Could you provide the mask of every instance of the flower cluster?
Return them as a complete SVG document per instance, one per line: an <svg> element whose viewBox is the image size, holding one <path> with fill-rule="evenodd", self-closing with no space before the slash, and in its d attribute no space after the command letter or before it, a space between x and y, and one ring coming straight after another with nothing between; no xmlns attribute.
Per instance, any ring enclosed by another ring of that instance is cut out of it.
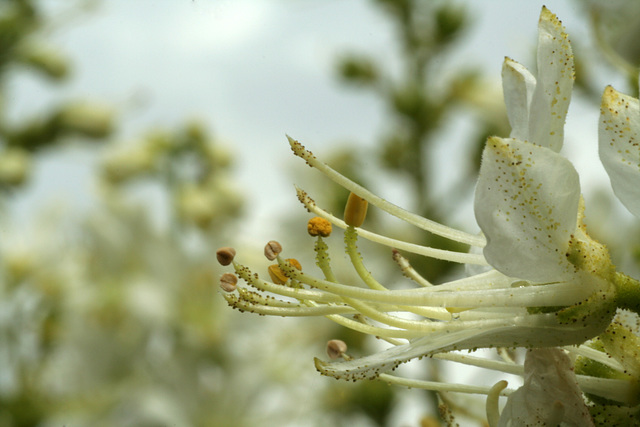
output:
<svg viewBox="0 0 640 427"><path fill-rule="evenodd" d="M343 342L331 341L327 350L332 361L315 360L316 368L324 375L347 380L378 379L410 387L487 394L487 418L491 425L528 425L532 423L583 425L623 417L639 416L640 340L620 312L640 313L640 283L615 270L606 247L588 236L578 174L570 161L560 154L564 139L564 126L574 80L573 56L569 39L557 17L544 7L540 17L536 77L514 60L506 58L503 67L504 96L512 132L509 138L489 137L484 149L474 202L475 217L482 233L473 234L447 227L401 209L346 178L322 162L295 140L288 138L294 154L351 192L343 220L320 208L306 192L298 188L299 201L315 216L308 225L316 239L316 263L323 276L317 277L293 259L284 258L281 244L269 241L264 255L278 262L269 268L270 282L234 260L235 252L226 247L219 252L221 263L231 265L248 286L239 286L234 275L227 273L222 280L223 296L234 308L266 315L291 316L324 316L345 327L383 339L392 345L384 351L360 358L348 356ZM640 112L638 100L609 88L604 91L599 135L601 156L616 195L633 214L640 216ZM524 376L524 385L514 392L502 381L492 387L427 382L403 378L391 373L400 364L425 355ZM396 240L361 228L369 204L425 231L472 247L468 252L449 251ZM372 277L356 247L360 237L389 247L402 273L416 284L413 289L390 289ZM435 286L413 269L402 253L412 253L473 267L475 274ZM325 238L331 233L331 224L344 230L345 248L362 285L342 283L332 269ZM494 347L529 348L524 366L508 360L498 361L453 352ZM500 415L498 396L511 396ZM582 393L590 397L586 404Z"/></svg>

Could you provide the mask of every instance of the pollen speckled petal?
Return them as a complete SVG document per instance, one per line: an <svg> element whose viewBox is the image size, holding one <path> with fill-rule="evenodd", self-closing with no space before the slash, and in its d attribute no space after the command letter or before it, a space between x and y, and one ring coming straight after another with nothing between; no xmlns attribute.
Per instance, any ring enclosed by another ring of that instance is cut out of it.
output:
<svg viewBox="0 0 640 427"><path fill-rule="evenodd" d="M487 239L487 244L483 252L489 263L497 270L506 275L536 282L545 282L571 280L575 270L567 260L566 255L572 234L576 228L580 189L578 174L567 159L549 149L518 140L494 137L489 139L484 151L478 184L476 189L474 206L476 218Z"/></svg>
<svg viewBox="0 0 640 427"><path fill-rule="evenodd" d="M536 86L530 106L529 131L529 136L527 140L559 152L563 144L565 119L570 101L574 78L574 65L572 49L567 35L564 31L562 24L554 14L544 7L540 16L537 56L538 73Z"/></svg>
<svg viewBox="0 0 640 427"><path fill-rule="evenodd" d="M638 99L622 94L610 86L605 89L602 99L601 118L599 128L599 151L601 160L609 176L615 194L633 215L640 216L640 107Z"/></svg>

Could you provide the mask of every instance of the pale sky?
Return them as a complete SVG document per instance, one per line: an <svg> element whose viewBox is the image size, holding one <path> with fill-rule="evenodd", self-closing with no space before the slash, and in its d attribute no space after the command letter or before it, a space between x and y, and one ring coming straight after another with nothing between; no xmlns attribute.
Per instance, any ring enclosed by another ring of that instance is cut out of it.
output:
<svg viewBox="0 0 640 427"><path fill-rule="evenodd" d="M50 41L73 60L74 74L67 84L56 89L24 76L12 86L16 114L41 109L57 99L76 96L102 99L119 108L123 119L118 139L131 140L148 128L177 126L193 116L203 119L216 136L229 143L236 160L235 175L249 202L254 224L273 217L286 206L299 210L288 167L293 161L284 133L294 136L319 155L333 144L346 140L358 141L364 151L380 134L381 106L366 92L343 88L334 76L335 57L346 51L365 51L382 60L392 63L395 52L393 29L371 1L318 0L314 1L268 0L104 0L96 12L82 14L51 32ZM479 65L498 86L503 58L509 56L532 68L539 12L544 2L564 22L572 40L587 45L584 17L574 0L536 1L493 0L468 3L475 22L450 66ZM87 178L93 159L86 151L71 149L56 157L44 157L28 197L20 202L22 207L58 198L81 207L90 204L93 184ZM568 139L566 151L580 170L589 170L586 180L602 181L601 167L590 162L596 159L597 111L571 105L566 134L581 141L581 148L575 150ZM70 2L56 1L48 4L55 12Z"/></svg>

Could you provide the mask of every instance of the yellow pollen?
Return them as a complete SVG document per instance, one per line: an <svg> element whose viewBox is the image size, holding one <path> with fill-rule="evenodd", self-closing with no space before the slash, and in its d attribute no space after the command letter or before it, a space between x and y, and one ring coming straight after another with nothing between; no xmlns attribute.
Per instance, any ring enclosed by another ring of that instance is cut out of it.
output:
<svg viewBox="0 0 640 427"><path fill-rule="evenodd" d="M268 267L268 272L271 279L273 283L280 284L285 284L288 280L288 278L280 268L278 264L273 264ZM301 264L295 259L286 259L287 262L298 270L302 270Z"/></svg>
<svg viewBox="0 0 640 427"><path fill-rule="evenodd" d="M332 227L331 223L327 220L323 218L319 217L313 217L308 221L307 228L309 235L314 236L328 237L332 231Z"/></svg>

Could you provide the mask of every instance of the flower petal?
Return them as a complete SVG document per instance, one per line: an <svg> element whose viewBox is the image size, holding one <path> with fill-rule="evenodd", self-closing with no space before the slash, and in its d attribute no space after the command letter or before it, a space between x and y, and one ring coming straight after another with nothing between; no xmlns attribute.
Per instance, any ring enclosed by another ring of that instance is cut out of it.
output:
<svg viewBox="0 0 640 427"><path fill-rule="evenodd" d="M564 133L564 124L570 100L574 77L574 64L572 51L568 37L561 23L556 16L544 6L540 15L537 57L538 73L536 86L530 106L529 129L529 141L551 149L557 152L562 148Z"/></svg>
<svg viewBox="0 0 640 427"><path fill-rule="evenodd" d="M601 160L609 176L615 194L633 215L640 216L640 108L638 99L624 95L609 86L605 90L602 98L601 113L601 119L599 127L599 152Z"/></svg>
<svg viewBox="0 0 640 427"><path fill-rule="evenodd" d="M474 208L477 222L488 240L483 252L488 261L495 269L508 276L536 282L570 281L576 271L566 258L570 237L576 229L580 189L578 174L568 160L547 148L518 140L493 137L488 140L484 152L475 197Z"/></svg>
<svg viewBox="0 0 640 427"><path fill-rule="evenodd" d="M529 107L536 85L536 79L526 68L517 62L509 58L505 58L502 70L502 80L503 90L506 108L510 125L512 129L510 137L522 140L527 140L529 135Z"/></svg>
<svg viewBox="0 0 640 427"><path fill-rule="evenodd" d="M528 350L525 361L525 378L524 385L510 395L501 415L498 426L559 425L563 422L567 425L594 426L593 421L585 404L583 396L574 373L571 361L562 349L555 348L543 348Z"/></svg>

